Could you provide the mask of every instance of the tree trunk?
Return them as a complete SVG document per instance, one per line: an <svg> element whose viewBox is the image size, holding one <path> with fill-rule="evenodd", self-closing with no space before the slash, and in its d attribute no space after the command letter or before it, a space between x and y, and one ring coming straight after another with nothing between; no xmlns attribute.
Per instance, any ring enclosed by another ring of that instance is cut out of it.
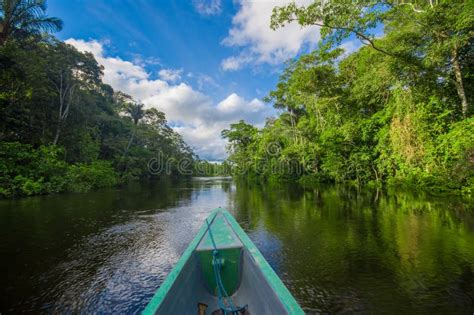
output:
<svg viewBox="0 0 474 315"><path fill-rule="evenodd" d="M55 137L53 143L53 145L57 145L58 140L60 135L61 124L59 122L56 130L56 132Z"/></svg>
<svg viewBox="0 0 474 315"><path fill-rule="evenodd" d="M137 127L137 125L135 125L132 134L125 151L123 155L122 159L124 159L128 153L129 150L134 139Z"/></svg>
<svg viewBox="0 0 474 315"><path fill-rule="evenodd" d="M460 66L457 48L457 46L455 46L452 53L453 55L453 59L452 57L455 77L455 84L457 91L459 97L461 101L462 111L463 116L467 118L468 112L468 108L469 106L465 91L463 82L461 66Z"/></svg>
<svg viewBox="0 0 474 315"><path fill-rule="evenodd" d="M290 108L290 122L292 127L294 142L296 145L298 138L297 140L297 135L295 125L293 109Z"/></svg>
<svg viewBox="0 0 474 315"><path fill-rule="evenodd" d="M59 98L58 122L55 137L53 141L53 145L56 145L60 136L61 128L63 124L66 120L71 106L74 94L75 89L75 85L68 82L63 78L63 74L61 72L60 77L60 81L58 85L53 83L56 87L58 92Z"/></svg>
<svg viewBox="0 0 474 315"><path fill-rule="evenodd" d="M6 33L5 35L2 31L0 34L0 46L3 46L6 41Z"/></svg>
<svg viewBox="0 0 474 315"><path fill-rule="evenodd" d="M8 36L8 24L0 23L0 46L3 46L5 43Z"/></svg>

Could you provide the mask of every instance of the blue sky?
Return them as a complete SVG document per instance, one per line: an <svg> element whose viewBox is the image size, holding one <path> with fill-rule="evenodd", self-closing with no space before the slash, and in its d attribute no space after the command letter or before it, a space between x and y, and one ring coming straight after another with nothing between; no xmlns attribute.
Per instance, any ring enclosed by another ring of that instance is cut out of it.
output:
<svg viewBox="0 0 474 315"><path fill-rule="evenodd" d="M221 160L226 157L224 140L220 138L220 131L233 122L243 119L262 127L266 117L277 114L270 104L265 104L261 100L275 85L286 60L313 49L319 39L319 29L315 27L301 29L298 25L291 25L274 33L268 26L272 7L282 5L287 1L249 0L232 1L213 0L164 1L124 0L48 0L48 14L63 19L65 29L56 35L81 50L91 51L105 68L104 81L115 89L124 91L150 107L156 107L165 112L170 123L203 159Z"/></svg>

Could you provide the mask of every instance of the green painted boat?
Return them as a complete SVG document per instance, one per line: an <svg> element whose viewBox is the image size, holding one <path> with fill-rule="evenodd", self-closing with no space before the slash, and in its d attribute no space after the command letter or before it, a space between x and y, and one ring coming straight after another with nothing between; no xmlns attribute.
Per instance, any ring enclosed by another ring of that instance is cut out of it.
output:
<svg viewBox="0 0 474 315"><path fill-rule="evenodd" d="M302 309L254 244L228 211L219 207L212 212L195 237L149 303L143 313L148 314L191 314L195 315L220 314L304 314Z"/></svg>

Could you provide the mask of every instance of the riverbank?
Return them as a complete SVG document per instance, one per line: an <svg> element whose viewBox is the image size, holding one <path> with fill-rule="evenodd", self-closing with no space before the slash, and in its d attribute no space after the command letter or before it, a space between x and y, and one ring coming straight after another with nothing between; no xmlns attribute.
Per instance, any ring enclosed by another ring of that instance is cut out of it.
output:
<svg viewBox="0 0 474 315"><path fill-rule="evenodd" d="M168 174L179 176L177 161L186 160L191 167L195 157L194 152L168 124L164 113L152 107L148 108L130 96L103 83L104 69L91 53L81 52L74 47L58 39L41 32L34 36L3 41L0 45L0 139L0 197L13 197L66 192L82 192L145 178L152 177L149 167L149 160L160 158L164 161L175 161L166 165ZM43 5L35 2L35 5L23 5L36 13L44 11Z"/></svg>

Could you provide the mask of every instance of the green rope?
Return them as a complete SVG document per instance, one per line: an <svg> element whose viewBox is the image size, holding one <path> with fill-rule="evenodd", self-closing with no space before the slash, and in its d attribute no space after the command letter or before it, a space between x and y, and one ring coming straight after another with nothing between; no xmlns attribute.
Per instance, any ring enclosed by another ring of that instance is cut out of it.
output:
<svg viewBox="0 0 474 315"><path fill-rule="evenodd" d="M242 307L235 306L231 298L228 294L223 284L221 276L221 270L222 266L220 256L215 242L212 233L210 225L206 218L207 228L213 247L213 258L212 262L215 280L217 286L218 296L218 303L220 308L224 313L224 315L228 313L233 314L237 314L241 311L248 307L246 305ZM226 306L226 299L229 306L231 307L227 308Z"/></svg>

